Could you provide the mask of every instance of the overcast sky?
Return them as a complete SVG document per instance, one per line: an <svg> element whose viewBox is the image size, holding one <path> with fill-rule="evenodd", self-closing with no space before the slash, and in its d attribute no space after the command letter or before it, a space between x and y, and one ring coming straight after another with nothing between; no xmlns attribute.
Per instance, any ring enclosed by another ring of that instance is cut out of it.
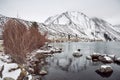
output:
<svg viewBox="0 0 120 80"><path fill-rule="evenodd" d="M78 11L82 12L88 16L89 17L96 17L101 18L105 20L114 25L116 24L120 24L120 0L0 0L0 14L11 17L17 17L17 12L19 16L22 19L35 21L39 22L43 22L50 16L54 16L54 15L62 13L66 11Z"/></svg>

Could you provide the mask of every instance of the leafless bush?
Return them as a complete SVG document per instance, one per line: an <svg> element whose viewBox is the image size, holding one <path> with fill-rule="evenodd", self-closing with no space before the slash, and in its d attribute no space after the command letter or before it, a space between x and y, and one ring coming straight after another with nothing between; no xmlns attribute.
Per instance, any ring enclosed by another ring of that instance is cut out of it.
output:
<svg viewBox="0 0 120 80"><path fill-rule="evenodd" d="M35 49L37 49L41 47L45 44L46 39L46 35L42 35L38 30L38 26L36 22L34 22L30 28L31 29L27 29L26 26L17 20L15 19L11 19L5 24L4 28L3 37L4 42L3 40L4 49L6 54L10 54L14 61L20 64L22 64L26 62L26 54L29 53Z"/></svg>

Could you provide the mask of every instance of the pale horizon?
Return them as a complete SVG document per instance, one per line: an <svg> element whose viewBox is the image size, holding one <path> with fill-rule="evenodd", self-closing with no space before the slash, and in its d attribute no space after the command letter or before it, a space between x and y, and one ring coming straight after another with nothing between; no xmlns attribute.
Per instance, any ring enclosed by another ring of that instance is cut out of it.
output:
<svg viewBox="0 0 120 80"><path fill-rule="evenodd" d="M0 14L5 15L3 16L14 17L16 18L17 16L21 19L32 21L40 22L44 22L48 17L53 16L57 14L60 14L67 11L78 11L83 13L89 17L92 18L92 17L96 17L101 18L105 20L111 24L114 25L120 24L120 1L118 0L19 0L21 1L15 0L0 0Z"/></svg>

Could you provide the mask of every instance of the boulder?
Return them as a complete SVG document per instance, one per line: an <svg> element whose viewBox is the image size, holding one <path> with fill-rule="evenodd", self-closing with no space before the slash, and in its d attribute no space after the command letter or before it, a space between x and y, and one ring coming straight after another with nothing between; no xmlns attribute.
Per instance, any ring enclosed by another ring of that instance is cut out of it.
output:
<svg viewBox="0 0 120 80"><path fill-rule="evenodd" d="M79 53L73 53L73 56L76 57L81 57L83 55Z"/></svg>
<svg viewBox="0 0 120 80"><path fill-rule="evenodd" d="M98 70L97 68L97 72L103 73L107 73L105 74L113 72L113 70L111 66L109 65L101 65L101 66Z"/></svg>
<svg viewBox="0 0 120 80"><path fill-rule="evenodd" d="M94 54L90 55L93 61L98 61L99 59L100 54L98 53L92 53Z"/></svg>
<svg viewBox="0 0 120 80"><path fill-rule="evenodd" d="M16 80L10 77L6 77L2 80Z"/></svg>
<svg viewBox="0 0 120 80"><path fill-rule="evenodd" d="M117 55L106 55L109 57L114 60L116 56Z"/></svg>
<svg viewBox="0 0 120 80"><path fill-rule="evenodd" d="M113 70L111 66L107 65L101 65L101 67L96 70L96 73L103 77L110 77L113 72Z"/></svg>
<svg viewBox="0 0 120 80"><path fill-rule="evenodd" d="M120 64L120 57L115 59L115 63Z"/></svg>
<svg viewBox="0 0 120 80"><path fill-rule="evenodd" d="M81 57L83 55L80 53L80 49L76 50L78 51L73 52L73 56L76 57Z"/></svg>
<svg viewBox="0 0 120 80"><path fill-rule="evenodd" d="M99 60L102 62L107 63L112 63L113 61L113 59L107 56L99 56Z"/></svg>

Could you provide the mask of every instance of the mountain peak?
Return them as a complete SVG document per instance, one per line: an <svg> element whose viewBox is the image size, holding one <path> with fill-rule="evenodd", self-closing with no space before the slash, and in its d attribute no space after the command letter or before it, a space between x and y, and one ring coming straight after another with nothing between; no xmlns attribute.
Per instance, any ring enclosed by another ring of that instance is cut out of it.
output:
<svg viewBox="0 0 120 80"><path fill-rule="evenodd" d="M67 11L65 12L64 12L58 15L50 17L44 22L47 24L55 24L66 25L67 23L67 25L71 23L78 24L80 24L80 22L83 22L90 19L84 14L80 12L76 11Z"/></svg>
<svg viewBox="0 0 120 80"><path fill-rule="evenodd" d="M67 38L68 34L69 36L70 34L71 38L75 38L76 36L80 38L80 40L102 40L104 41L109 39L110 40L114 40L119 41L120 39L120 28L118 27L113 27L113 25L112 25L106 21L102 19L98 18L94 17L96 18L90 18L88 17L84 14L80 12L76 11L67 11L65 12L64 12L60 14L53 16L49 17L45 22L45 24L38 23L40 32L42 31L43 32L48 32L49 37L50 39L55 38L59 38L57 39L62 38ZM2 15L0 15L1 16L0 19L0 24L1 26L5 24L7 20L11 18L12 17L6 17ZM32 22L24 20L18 18L16 19L27 26L25 27L27 27L31 26ZM107 34L107 38L106 36Z"/></svg>

